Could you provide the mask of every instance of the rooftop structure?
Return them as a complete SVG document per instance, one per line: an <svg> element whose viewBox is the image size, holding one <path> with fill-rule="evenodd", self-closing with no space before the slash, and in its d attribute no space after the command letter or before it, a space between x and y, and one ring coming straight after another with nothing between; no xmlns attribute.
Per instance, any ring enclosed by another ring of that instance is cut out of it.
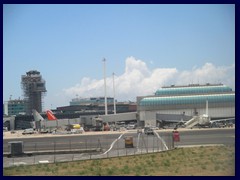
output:
<svg viewBox="0 0 240 180"><path fill-rule="evenodd" d="M97 105L104 104L105 100L105 98L103 97L92 97L88 98L76 98L72 99L71 103L70 101L70 106L75 105L83 105L92 104ZM111 97L107 97L107 103L113 103L114 99L114 98Z"/></svg>
<svg viewBox="0 0 240 180"><path fill-rule="evenodd" d="M201 94L218 93L231 92L232 90L231 88L225 85L219 84L208 84L204 85L194 84L196 85L180 86L172 86L174 85L167 87L162 87L161 89L157 90L155 94L157 96L172 95L176 95L193 94Z"/></svg>

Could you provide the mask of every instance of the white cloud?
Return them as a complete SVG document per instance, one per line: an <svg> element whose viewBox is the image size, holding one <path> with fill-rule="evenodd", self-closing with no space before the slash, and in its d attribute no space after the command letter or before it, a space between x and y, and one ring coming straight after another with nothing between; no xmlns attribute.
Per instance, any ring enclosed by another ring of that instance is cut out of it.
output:
<svg viewBox="0 0 240 180"><path fill-rule="evenodd" d="M211 63L207 63L205 64L199 68L195 67L190 71L186 71L180 72L177 78L175 83L183 85L192 83L196 84L197 83L201 84L208 83L222 83L227 85L235 89L235 65L227 66L219 66L217 67L215 66Z"/></svg>
<svg viewBox="0 0 240 180"><path fill-rule="evenodd" d="M207 83L218 83L220 82L229 86L235 89L235 65L218 67L210 63L206 63L201 67L197 68L196 66L191 70L187 70L180 72L175 68L156 68L152 70L148 68L146 64L143 60L137 59L133 57L128 57L125 62L125 70L123 74L119 75L115 75L115 83L116 99L119 101L126 101L128 100L135 101L137 96L154 94L155 91L165 85L169 85L173 84L180 85L184 85L194 83L198 83L202 84ZM69 97L69 101L77 95L80 97L104 96L104 83L103 79L92 79L89 77L85 77L81 79L80 84L76 84L76 85L63 90L65 96ZM106 78L107 84L107 96L113 96L112 76L111 75Z"/></svg>

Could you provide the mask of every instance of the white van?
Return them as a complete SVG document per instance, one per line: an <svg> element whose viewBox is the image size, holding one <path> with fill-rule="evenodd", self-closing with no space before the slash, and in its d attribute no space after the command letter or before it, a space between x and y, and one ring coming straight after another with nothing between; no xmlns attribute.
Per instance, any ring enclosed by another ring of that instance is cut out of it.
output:
<svg viewBox="0 0 240 180"><path fill-rule="evenodd" d="M28 128L30 129L25 129L22 134L24 135L29 134L34 134L34 129L32 128Z"/></svg>

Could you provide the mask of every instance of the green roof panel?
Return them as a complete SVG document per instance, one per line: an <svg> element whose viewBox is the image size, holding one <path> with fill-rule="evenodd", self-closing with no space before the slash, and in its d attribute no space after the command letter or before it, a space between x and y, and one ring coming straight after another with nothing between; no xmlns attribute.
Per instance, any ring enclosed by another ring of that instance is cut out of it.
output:
<svg viewBox="0 0 240 180"><path fill-rule="evenodd" d="M205 103L207 99L209 103L228 102L235 102L235 94L217 94L215 95L204 95L186 96L179 96L161 97L149 97L143 98L140 102L140 106L151 106L163 105L182 104L196 104Z"/></svg>
<svg viewBox="0 0 240 180"><path fill-rule="evenodd" d="M198 87L181 87L167 88L163 88L156 91L155 95L172 95L189 94L202 94L211 93L226 92L230 92L233 90L230 87L226 86L200 86Z"/></svg>

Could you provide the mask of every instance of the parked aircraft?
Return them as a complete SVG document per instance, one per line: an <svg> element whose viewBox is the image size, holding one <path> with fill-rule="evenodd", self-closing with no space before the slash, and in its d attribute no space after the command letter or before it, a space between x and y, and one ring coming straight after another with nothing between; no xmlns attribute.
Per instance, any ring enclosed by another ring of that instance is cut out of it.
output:
<svg viewBox="0 0 240 180"><path fill-rule="evenodd" d="M193 117L192 119L184 123L184 126L190 128L194 126L194 125L198 125L200 127L212 127L213 123L220 122L224 122L231 121L235 119L235 117L230 118L220 119L211 120L211 118L208 114L208 100L206 100L206 113L202 115Z"/></svg>
<svg viewBox="0 0 240 180"><path fill-rule="evenodd" d="M219 122L225 122L223 123L229 122L235 119L235 117L230 118L220 119L211 120L211 118L208 114L208 100L206 100L206 114L204 114L200 116L199 115L199 119L198 123L200 127L212 127L213 124Z"/></svg>
<svg viewBox="0 0 240 180"><path fill-rule="evenodd" d="M46 129L46 119L45 119L34 109L31 111L33 112L34 120L35 121L31 122L31 125L33 129L40 130L41 133L47 133L48 131ZM44 129L42 132L41 121L43 124L43 129Z"/></svg>
<svg viewBox="0 0 240 180"><path fill-rule="evenodd" d="M34 109L33 108L32 113L33 111L34 121L42 121L45 119Z"/></svg>
<svg viewBox="0 0 240 180"><path fill-rule="evenodd" d="M218 122L222 122L224 123L233 121L235 118L236 117L220 119L216 119L212 120L210 116L208 114L208 102L206 99L206 110L205 114L204 114L197 116L193 116L191 119L187 120L183 121L185 120L158 120L159 124L160 122L160 127L165 128L165 126L168 126L172 124L176 128L178 128L180 126L188 128L192 128L193 126L198 125L200 127L211 127Z"/></svg>
<svg viewBox="0 0 240 180"><path fill-rule="evenodd" d="M48 120L56 120L57 124L58 127L58 120L54 115L52 111L48 110L46 112ZM81 128L80 124L71 124L67 125L64 125L68 127L66 128L67 130L76 129L80 129Z"/></svg>
<svg viewBox="0 0 240 180"><path fill-rule="evenodd" d="M47 110L46 112L48 120L57 120L57 118L56 118L51 110Z"/></svg>

